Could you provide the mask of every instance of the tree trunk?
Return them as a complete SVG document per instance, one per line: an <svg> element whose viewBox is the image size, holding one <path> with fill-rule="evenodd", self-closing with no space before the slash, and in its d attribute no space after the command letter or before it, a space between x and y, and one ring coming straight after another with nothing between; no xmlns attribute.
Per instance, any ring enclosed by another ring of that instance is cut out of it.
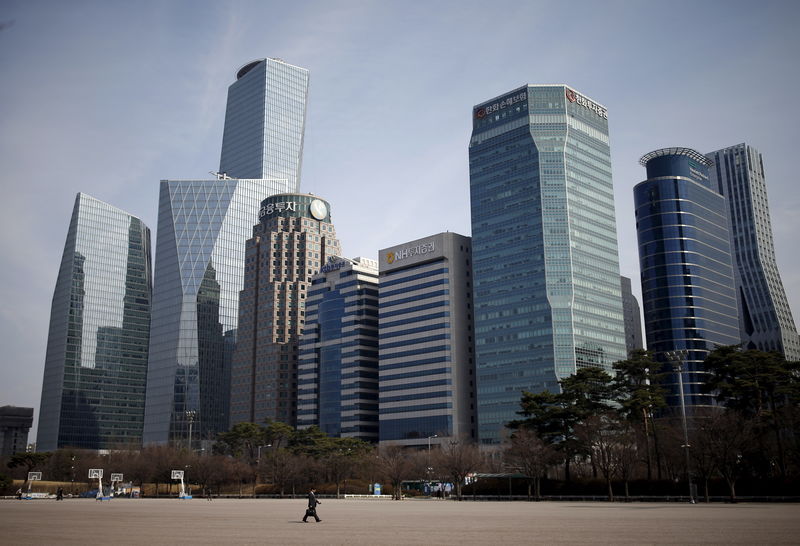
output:
<svg viewBox="0 0 800 546"><path fill-rule="evenodd" d="M704 498L706 503L710 503L709 487L708 478L706 478L708 477L704 478Z"/></svg>
<svg viewBox="0 0 800 546"><path fill-rule="evenodd" d="M614 502L614 495L613 490L612 483L611 479L607 479L608 496L609 502Z"/></svg>
<svg viewBox="0 0 800 546"><path fill-rule="evenodd" d="M648 416L646 408L642 408L643 418L644 435L646 447L646 455L647 477L647 482L652 481L652 464L651 457L650 440L650 436L648 424Z"/></svg>
<svg viewBox="0 0 800 546"><path fill-rule="evenodd" d="M655 421L652 421L653 440L655 456L656 461L657 479L660 481L662 478L662 466L659 446L658 435L655 424Z"/></svg>
<svg viewBox="0 0 800 546"><path fill-rule="evenodd" d="M535 497L537 501L541 501L541 495L540 478L537 476L534 481L535 481Z"/></svg>
<svg viewBox="0 0 800 546"><path fill-rule="evenodd" d="M528 480L527 495L527 499L530 503L531 499L531 493L532 487L531 480Z"/></svg>
<svg viewBox="0 0 800 546"><path fill-rule="evenodd" d="M736 501L735 486L735 481L731 480L727 480L729 486L730 496L730 501L733 503L738 502Z"/></svg>

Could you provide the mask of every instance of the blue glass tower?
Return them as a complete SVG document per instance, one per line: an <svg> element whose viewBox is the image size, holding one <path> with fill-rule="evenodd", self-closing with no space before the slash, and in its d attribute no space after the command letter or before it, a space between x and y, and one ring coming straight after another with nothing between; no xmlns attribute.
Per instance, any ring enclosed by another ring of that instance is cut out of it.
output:
<svg viewBox="0 0 800 546"><path fill-rule="evenodd" d="M800 341L777 266L771 224L762 156L757 150L744 143L707 154L708 158L715 163L710 172L712 182L727 199L731 241L733 251L737 301L739 310L740 332L744 348L780 352L790 361L800 360Z"/></svg>
<svg viewBox="0 0 800 546"><path fill-rule="evenodd" d="M229 88L219 171L233 178L261 179L274 178L287 180L289 193L299 191L309 77L308 70L285 63L281 60L267 58L248 63L237 72L237 80Z"/></svg>
<svg viewBox="0 0 800 546"><path fill-rule="evenodd" d="M634 187L634 194L640 262L645 329L648 348L658 360L668 364L666 352L687 350L682 373L687 406L712 405L714 397L700 392L703 371L702 362L715 345L732 345L740 342L725 198L709 178L709 168L713 163L700 153L688 148L668 148L654 151L642 157L640 163L647 168L647 179ZM668 403L674 406L680 405L677 375L670 373L667 377Z"/></svg>
<svg viewBox="0 0 800 546"><path fill-rule="evenodd" d="M38 431L37 446L41 452L67 447L99 450L135 446L141 442L144 415L152 282L150 250L150 231L138 218L80 192L76 198L52 303Z"/></svg>
<svg viewBox="0 0 800 546"><path fill-rule="evenodd" d="M328 435L338 437L352 437L373 442L378 442L378 265L376 261L363 258L347 259L332 257L313 278L306 302L306 320L301 343L298 370L298 429L317 424Z"/></svg>
<svg viewBox="0 0 800 546"><path fill-rule="evenodd" d="M473 108L473 128L469 151L471 199L478 422L481 443L499 443L506 423L517 418L522 391L559 390L559 380L575 373L579 367L596 366L610 371L612 364L626 356L608 131L608 112L603 106L565 85L527 85L480 104Z"/></svg>

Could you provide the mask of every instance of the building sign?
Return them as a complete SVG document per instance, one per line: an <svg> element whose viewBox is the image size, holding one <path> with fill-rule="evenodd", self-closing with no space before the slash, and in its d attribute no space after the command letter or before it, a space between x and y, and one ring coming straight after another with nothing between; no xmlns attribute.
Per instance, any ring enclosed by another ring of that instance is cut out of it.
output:
<svg viewBox="0 0 800 546"><path fill-rule="evenodd" d="M333 271L338 270L345 266L349 262L342 260L338 260L333 256L325 265L320 268L320 273L328 273Z"/></svg>
<svg viewBox="0 0 800 546"><path fill-rule="evenodd" d="M433 252L435 249L433 240L432 242L423 243L419 245L405 248L400 250L387 252L386 257L387 264L392 264L398 261L414 256L426 254Z"/></svg>
<svg viewBox="0 0 800 546"><path fill-rule="evenodd" d="M689 159L688 162L690 174L696 179L700 181L709 181L709 176L703 173L702 170L705 170L705 167L703 167L693 160Z"/></svg>
<svg viewBox="0 0 800 546"><path fill-rule="evenodd" d="M297 203L293 201L291 202L284 202L270 203L266 205L261 207L259 211L259 219L265 216L271 215L276 212L291 211L296 211Z"/></svg>
<svg viewBox="0 0 800 546"><path fill-rule="evenodd" d="M585 107L594 112L599 116L605 119L608 119L608 115L606 109L590 100L582 95L567 87L565 90L565 97L571 102Z"/></svg>
<svg viewBox="0 0 800 546"><path fill-rule="evenodd" d="M487 106L476 109L474 115L475 118L480 119L488 115L521 102L527 101L527 91L523 91L513 96L504 99Z"/></svg>

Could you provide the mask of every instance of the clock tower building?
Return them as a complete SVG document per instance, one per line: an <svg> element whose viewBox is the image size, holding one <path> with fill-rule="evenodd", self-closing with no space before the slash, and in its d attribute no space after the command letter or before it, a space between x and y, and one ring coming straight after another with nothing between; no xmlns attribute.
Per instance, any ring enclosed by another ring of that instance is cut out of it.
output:
<svg viewBox="0 0 800 546"><path fill-rule="evenodd" d="M340 245L331 222L329 203L311 194L278 194L264 200L259 211L259 223L253 227L253 237L246 242L244 287L239 297L239 325L233 357L231 377L231 426L240 422L263 423L266 418L296 426L298 344L304 327L306 295L312 278L331 257L341 255Z"/></svg>

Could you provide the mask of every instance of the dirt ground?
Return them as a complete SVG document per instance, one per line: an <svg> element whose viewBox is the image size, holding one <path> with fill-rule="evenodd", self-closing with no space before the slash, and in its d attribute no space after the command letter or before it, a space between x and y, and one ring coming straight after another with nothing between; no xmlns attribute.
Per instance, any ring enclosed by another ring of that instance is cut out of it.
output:
<svg viewBox="0 0 800 546"><path fill-rule="evenodd" d="M0 544L133 544L153 546L161 544L377 545L446 544L470 545L587 544L631 544L800 545L800 504L717 504L553 502L464 502L429 500L326 500L317 508L322 523L302 523L306 500L246 499L187 500L169 499L119 499L103 502L87 499L0 501Z"/></svg>

